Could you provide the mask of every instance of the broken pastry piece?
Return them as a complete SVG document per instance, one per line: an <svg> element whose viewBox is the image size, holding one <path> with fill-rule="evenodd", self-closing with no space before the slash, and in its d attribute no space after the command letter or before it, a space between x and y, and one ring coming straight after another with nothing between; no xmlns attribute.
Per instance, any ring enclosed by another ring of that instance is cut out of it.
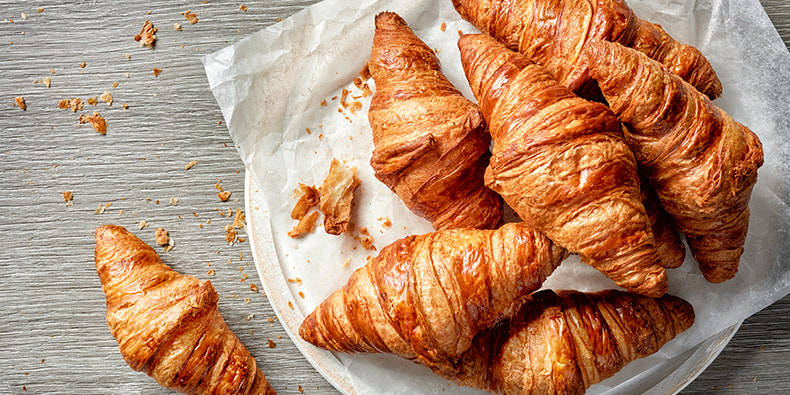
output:
<svg viewBox="0 0 790 395"><path fill-rule="evenodd" d="M379 352L392 353L449 374L454 374L454 361L469 348L476 333L513 314L527 294L539 288L543 282L568 255L567 251L552 243L549 239L521 223L511 223L494 230L460 229L444 230L422 235L405 237L383 248L379 254L352 274L346 285L329 296L301 324L299 331L301 337L312 344L331 350L349 352Z"/></svg>
<svg viewBox="0 0 790 395"><path fill-rule="evenodd" d="M320 209L324 216L324 228L327 233L335 235L339 235L347 230L351 214L351 208L354 192L361 182L357 176L355 167L350 168L342 164L336 159L332 159L329 173L325 179L319 190L320 194Z"/></svg>
<svg viewBox="0 0 790 395"><path fill-rule="evenodd" d="M706 96L659 64L641 53L614 43L596 42L588 45L585 51L592 77L596 79L611 108L626 125L625 138L656 191L664 208L671 214L680 231L685 234L691 251L707 281L719 283L735 276L742 253L749 222L748 201L757 178L757 170L763 163L762 145L755 134L712 103Z"/></svg>
<svg viewBox="0 0 790 395"><path fill-rule="evenodd" d="M661 264L647 214L641 200L636 160L623 139L620 123L606 106L582 99L555 81L545 69L518 53L509 50L488 35L464 35L458 40L463 66L473 92L488 123L493 143L492 156L485 175L486 184L501 195L523 221L545 234L556 243L581 256L583 260L629 291L656 297L662 295L667 289L666 270Z"/></svg>
<svg viewBox="0 0 790 395"><path fill-rule="evenodd" d="M196 277L181 275L164 264L152 248L120 226L105 225L96 229L95 265L106 297L107 312L106 317L111 333L118 342L121 354L132 369L145 372L163 386L175 391L191 394L275 394L248 351L226 324L218 309L218 295L210 281L200 282Z"/></svg>
<svg viewBox="0 0 790 395"><path fill-rule="evenodd" d="M595 293L544 290L531 295L511 320L505 321L478 335L469 349L457 362L457 375L443 375L458 384L503 394L582 394L592 385L612 376L632 361L653 354L665 344L693 325L695 317L692 305L677 297L666 295L656 299L634 294L612 290Z"/></svg>
<svg viewBox="0 0 790 395"><path fill-rule="evenodd" d="M516 0L512 1L492 0L453 0L453 4L460 15L481 30L504 43L509 49L521 52L535 62L547 68L559 82L580 94L588 92L592 89L587 67L582 56L582 50L590 42L601 40L616 42L638 50L667 66L671 71L687 81L713 100L721 95L722 86L711 65L698 49L676 41L659 26L637 17L624 0Z"/></svg>
<svg viewBox="0 0 790 395"><path fill-rule="evenodd" d="M411 211L430 221L435 229L466 228L495 228L502 223L502 201L497 194L484 186L483 173L488 161L490 139L486 132L485 123L477 106L462 95L441 72L441 66L433 50L418 38L399 15L391 12L384 12L376 16L373 44L368 68L375 82L375 90L368 115L373 135L374 150L370 162L377 178L394 191Z"/></svg>

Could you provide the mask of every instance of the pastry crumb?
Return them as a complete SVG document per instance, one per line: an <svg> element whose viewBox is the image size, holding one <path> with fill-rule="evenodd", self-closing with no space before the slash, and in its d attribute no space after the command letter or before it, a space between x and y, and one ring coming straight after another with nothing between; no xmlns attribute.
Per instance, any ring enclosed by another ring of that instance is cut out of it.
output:
<svg viewBox="0 0 790 395"><path fill-rule="evenodd" d="M214 269L210 269L207 271L207 275L210 276L214 276L215 274L215 273Z"/></svg>
<svg viewBox="0 0 790 395"><path fill-rule="evenodd" d="M15 98L15 105L25 112L26 109L26 103L24 97L20 96L16 97Z"/></svg>
<svg viewBox="0 0 790 395"><path fill-rule="evenodd" d="M158 30L157 28L154 28L152 22L148 20L146 20L143 25L142 29L140 33L134 36L134 40L139 42L141 46L146 47L153 49L156 43L157 38L155 34Z"/></svg>
<svg viewBox="0 0 790 395"><path fill-rule="evenodd" d="M80 68L84 68L88 65L87 64L86 62L82 62L79 66Z"/></svg>
<svg viewBox="0 0 790 395"><path fill-rule="evenodd" d="M84 105L81 99L79 98L74 98L69 100L69 105L72 111L73 112L82 111L84 107Z"/></svg>
<svg viewBox="0 0 790 395"><path fill-rule="evenodd" d="M197 160L194 160L190 162L185 166L185 170L188 170L195 166L198 163Z"/></svg>
<svg viewBox="0 0 790 395"><path fill-rule="evenodd" d="M51 78L49 77L45 77L42 81L47 88L50 88L51 84Z"/></svg>
<svg viewBox="0 0 790 395"><path fill-rule="evenodd" d="M294 238L298 238L304 235L313 231L315 227L315 223L319 216L319 211L314 211L309 214L302 217L296 225L287 233L289 237Z"/></svg>
<svg viewBox="0 0 790 395"><path fill-rule="evenodd" d="M105 91L100 97L101 100L106 103L110 106L112 106L113 100L112 94L108 91Z"/></svg>
<svg viewBox="0 0 790 395"><path fill-rule="evenodd" d="M192 13L191 10L187 10L186 12L182 13L187 21L189 21L190 24L194 24L198 23L198 19L197 14Z"/></svg>
<svg viewBox="0 0 790 395"><path fill-rule="evenodd" d="M249 287L252 292L258 293L259 291L258 286L251 282Z"/></svg>
<svg viewBox="0 0 790 395"><path fill-rule="evenodd" d="M63 199L67 206L69 206L73 204L73 196L72 192L67 190L62 192Z"/></svg>
<svg viewBox="0 0 790 395"><path fill-rule="evenodd" d="M91 97L86 100L87 104L94 106L96 106L98 103L98 98L96 97Z"/></svg>
<svg viewBox="0 0 790 395"><path fill-rule="evenodd" d="M382 217L378 218L379 221L383 221L381 225L384 229L392 227L392 223L389 217Z"/></svg>
<svg viewBox="0 0 790 395"><path fill-rule="evenodd" d="M138 224L138 229L142 230L143 229L146 227L150 226L149 225L145 220L141 220Z"/></svg>
<svg viewBox="0 0 790 395"><path fill-rule="evenodd" d="M447 26L445 22L442 22L440 26L440 30L443 32L447 30L446 29Z"/></svg>
<svg viewBox="0 0 790 395"><path fill-rule="evenodd" d="M320 203L319 207L324 216L324 228L327 233L335 235L341 234L347 230L351 214L351 208L354 192L359 186L361 182L357 176L355 167L347 167L334 158L331 163L329 172L322 185L319 189L320 199Z"/></svg>
<svg viewBox="0 0 790 395"><path fill-rule="evenodd" d="M171 197L170 202L171 205L173 206L177 206L179 199L176 197Z"/></svg>
<svg viewBox="0 0 790 395"><path fill-rule="evenodd" d="M245 223L245 216L242 210L240 209L236 209L236 212L234 217L234 221L232 225L232 227L238 229L243 227Z"/></svg>
<svg viewBox="0 0 790 395"><path fill-rule="evenodd" d="M155 67L153 69L153 74L156 78L157 77L161 74L163 70Z"/></svg>
<svg viewBox="0 0 790 395"><path fill-rule="evenodd" d="M168 244L169 243L169 239L168 232L163 228L156 228L155 231L156 243L163 246Z"/></svg>
<svg viewBox="0 0 790 395"><path fill-rule="evenodd" d="M105 135L107 131L107 122L99 113L94 111L92 115L88 115L82 114L79 119L79 123L82 124L86 123L90 123L93 128L100 134Z"/></svg>
<svg viewBox="0 0 790 395"><path fill-rule="evenodd" d="M225 240L228 244L232 244L236 239L238 234L237 231L235 231L231 225L226 225L224 229L225 229L226 233L225 236Z"/></svg>
<svg viewBox="0 0 790 395"><path fill-rule="evenodd" d="M299 190L300 196L290 214L291 218L297 220L301 220L309 211L311 209L319 205L319 190L313 186L299 183Z"/></svg>
<svg viewBox="0 0 790 395"><path fill-rule="evenodd" d="M275 342L271 339L268 339L268 347L271 348L275 348L276 346Z"/></svg>
<svg viewBox="0 0 790 395"><path fill-rule="evenodd" d="M218 192L217 195L220 201L224 202L228 201L231 195L231 192L229 191L220 191L222 192Z"/></svg>
<svg viewBox="0 0 790 395"><path fill-rule="evenodd" d="M180 24L178 23L174 23L174 30L178 31L182 31L182 28Z"/></svg>
<svg viewBox="0 0 790 395"><path fill-rule="evenodd" d="M246 12L248 8L247 7L247 6L243 4L242 3L239 7L240 10L244 12Z"/></svg>
<svg viewBox="0 0 790 395"><path fill-rule="evenodd" d="M67 99L61 99L63 100L59 100L58 105L59 109L68 109L69 107L69 100Z"/></svg>

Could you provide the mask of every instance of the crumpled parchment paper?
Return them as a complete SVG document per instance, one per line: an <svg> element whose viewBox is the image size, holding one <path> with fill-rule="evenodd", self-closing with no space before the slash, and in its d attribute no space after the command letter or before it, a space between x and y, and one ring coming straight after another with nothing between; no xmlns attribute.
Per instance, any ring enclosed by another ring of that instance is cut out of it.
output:
<svg viewBox="0 0 790 395"><path fill-rule="evenodd" d="M343 285L351 272L377 253L365 249L351 235L331 236L319 229L298 240L286 236L295 222L289 217L298 183L320 186L334 157L356 168L363 183L356 193L352 221L368 229L379 249L405 235L431 232L430 223L412 214L397 197L375 178L368 162L373 148L366 114L370 100L352 82L369 58L376 13L386 10L398 12L424 41L436 50L448 78L473 101L459 60L456 42L460 31L470 33L477 31L455 13L450 0L366 0L359 2L328 0L312 6L233 45L203 58L208 79L242 160L263 191L280 266L291 287L296 308L306 315L332 291ZM722 284L706 283L689 253L684 266L670 271L670 293L687 299L696 308L697 322L653 357L630 364L622 373L590 389L591 394L625 387L622 383L639 379L646 371L744 319L790 293L790 227L788 169L790 145L790 54L757 0L629 0L637 15L662 25L677 40L697 46L712 63L724 86L723 97L714 102L756 133L764 143L765 161L750 203L752 214L746 247L737 277ZM478 393L450 385L424 368L390 355L339 355L358 393L440 393L451 388L454 393ZM615 287L611 281L572 257L551 276L545 287L557 289L595 290ZM360 101L363 108L354 112L340 104L344 89L349 91L345 102Z"/></svg>

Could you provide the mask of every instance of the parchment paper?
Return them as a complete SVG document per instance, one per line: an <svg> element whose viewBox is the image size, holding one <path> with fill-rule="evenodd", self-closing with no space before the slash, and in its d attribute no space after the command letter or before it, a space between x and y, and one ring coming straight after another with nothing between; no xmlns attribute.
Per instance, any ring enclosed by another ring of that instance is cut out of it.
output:
<svg viewBox="0 0 790 395"><path fill-rule="evenodd" d="M466 96L473 100L461 67L456 44L459 30L469 34L477 31L458 16L449 0L367 1L326 0L203 59L210 86L220 106L231 135L246 166L263 190L277 254L285 277L291 279L294 308L306 315L332 291L343 285L352 271L377 252L366 250L349 235L331 236L320 229L298 240L286 236L295 223L289 216L298 182L319 186L325 177L333 157L357 168L362 184L356 193L352 221L369 230L378 249L406 235L431 232L430 223L410 213L395 195L375 179L368 162L373 148L366 114L370 97L353 99L362 93L352 82L369 57L375 13L387 10L398 12L424 41L437 50L445 74ZM649 359L634 362L618 375L590 389L590 393L605 392L630 379L637 380L645 370L683 352L790 293L790 266L785 258L790 251L790 227L788 171L790 140L790 54L757 0L629 0L638 16L661 24L675 39L697 46L712 63L723 84L725 93L714 103L754 131L764 144L765 160L751 199L751 222L745 250L737 277L722 284L706 283L689 253L683 267L670 271L670 293L687 299L696 308L696 324ZM456 387L432 375L427 369L388 355L339 355L360 393L439 393L452 388L454 393L477 392ZM588 291L615 287L611 281L572 257L551 276L545 287ZM351 92L347 101L359 100L363 107L354 113L339 104L343 88ZM385 218L392 221L392 227L384 226Z"/></svg>

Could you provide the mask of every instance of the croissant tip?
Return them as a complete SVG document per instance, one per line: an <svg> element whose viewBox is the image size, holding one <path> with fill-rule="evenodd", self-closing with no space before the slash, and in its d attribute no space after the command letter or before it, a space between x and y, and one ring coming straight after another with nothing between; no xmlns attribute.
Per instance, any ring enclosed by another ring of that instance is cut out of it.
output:
<svg viewBox="0 0 790 395"><path fill-rule="evenodd" d="M390 11L383 11L375 16L375 29L391 29L400 27L407 26L406 21L398 14L394 12Z"/></svg>

